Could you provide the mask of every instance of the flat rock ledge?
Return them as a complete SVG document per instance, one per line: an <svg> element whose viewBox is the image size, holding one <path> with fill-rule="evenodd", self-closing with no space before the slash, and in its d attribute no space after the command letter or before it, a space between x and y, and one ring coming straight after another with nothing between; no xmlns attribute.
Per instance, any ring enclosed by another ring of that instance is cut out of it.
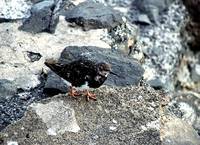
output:
<svg viewBox="0 0 200 145"><path fill-rule="evenodd" d="M80 97L76 99L65 95L57 95L55 96L30 105L30 106L22 119L6 127L0 134L0 144L16 143L22 145L32 144L49 145L61 145L82 144L87 145L91 144L100 145L104 144L111 145L131 144L132 145L156 145L161 144L160 140L159 111L159 101L160 95L151 88L140 86L142 87L135 87L131 86L122 88L123 87L113 87L103 86L93 91L97 94L97 101L86 101L85 97Z"/></svg>

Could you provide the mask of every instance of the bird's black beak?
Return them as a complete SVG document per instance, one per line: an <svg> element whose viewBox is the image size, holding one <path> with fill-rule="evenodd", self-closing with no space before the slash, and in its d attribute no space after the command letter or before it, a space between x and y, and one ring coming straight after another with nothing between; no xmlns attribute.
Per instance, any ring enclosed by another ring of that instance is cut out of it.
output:
<svg viewBox="0 0 200 145"><path fill-rule="evenodd" d="M110 74L112 74L116 76L120 77L122 77L117 74L111 71L110 70Z"/></svg>

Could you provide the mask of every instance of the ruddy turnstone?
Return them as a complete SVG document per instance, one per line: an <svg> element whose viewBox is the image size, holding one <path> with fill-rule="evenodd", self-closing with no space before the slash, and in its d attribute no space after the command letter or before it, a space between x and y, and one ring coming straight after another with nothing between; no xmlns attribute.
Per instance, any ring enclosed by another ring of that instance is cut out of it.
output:
<svg viewBox="0 0 200 145"><path fill-rule="evenodd" d="M86 96L87 100L91 99L96 100L96 95L89 92L88 88L97 88L101 86L106 80L108 76L110 73L114 75L119 76L111 71L111 66L109 63L103 62L96 63L93 61L86 59L81 58L81 59L76 60L71 62L72 63L65 64L59 63L51 59L50 60L46 60L45 65L47 66L54 72L64 79L71 83L69 94L69 95L74 97L77 96L81 95L81 94L77 92L76 88L79 87L87 86L88 87L84 89L83 94L84 95Z"/></svg>

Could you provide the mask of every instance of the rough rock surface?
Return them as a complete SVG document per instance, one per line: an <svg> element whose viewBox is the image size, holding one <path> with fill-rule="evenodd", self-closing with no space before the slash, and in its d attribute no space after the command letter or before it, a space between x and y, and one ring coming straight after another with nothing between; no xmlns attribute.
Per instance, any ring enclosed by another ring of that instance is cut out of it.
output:
<svg viewBox="0 0 200 145"><path fill-rule="evenodd" d="M174 1L172 0L134 0L132 4L134 9L139 10L140 15L139 13L138 17L136 14L136 18L135 20L133 19L134 22L136 20L137 22L140 21L139 17L140 18L143 15L147 15L150 20L151 20L151 22L158 24L159 22L160 16L159 18L160 13L169 8L169 5ZM148 20L144 20L147 18L143 19L145 18L141 19L141 23L142 22L148 22Z"/></svg>
<svg viewBox="0 0 200 145"><path fill-rule="evenodd" d="M174 3L170 5L169 9L167 12L160 16L161 17L160 21L160 25L156 26L146 26L140 25L140 38L137 43L136 50L137 51L132 54L136 53L141 52L145 54L143 66L145 70L144 77L146 80L154 85L152 82L157 81L160 83L160 87L165 90L168 91L173 91L175 88L174 75L176 72L177 65L179 64L180 55L184 49L183 50L182 41L180 38L180 31L184 17L185 12L184 9L183 5L181 5L179 1L175 1ZM179 15L179 17L176 16Z"/></svg>
<svg viewBox="0 0 200 145"><path fill-rule="evenodd" d="M27 19L25 20L23 24L19 29L22 30L29 32L36 33L44 31L47 31L53 33L55 32L56 25L58 24L59 19L59 15L57 14L59 10L59 6L56 5L60 5L62 2L62 0L60 0L56 2L53 0L45 0L40 2L39 2L33 5L31 9L31 16ZM56 12L56 13L54 12L55 10Z"/></svg>
<svg viewBox="0 0 200 145"><path fill-rule="evenodd" d="M65 48L61 54L59 61L64 64L69 63L72 61L82 58L86 58L93 61L98 62L106 62L110 63L112 67L112 71L119 75L120 77L115 76L113 75L109 75L108 79L106 80L105 84L113 86L120 86L135 85L139 84L139 83L142 78L144 71L140 64L138 63L134 60L126 56L121 54L122 53L113 52L109 50L102 48L87 46L80 47L74 46L70 46ZM52 88L60 90L63 90L64 86L60 85L53 85L55 84L51 81L59 80L56 82L63 81L62 79L56 79L56 76L51 76L54 78L48 77L47 82L47 86L44 88Z"/></svg>
<svg viewBox="0 0 200 145"><path fill-rule="evenodd" d="M21 145L34 144L46 144L50 145L59 144L86 144L116 144L147 145L145 144L153 145L157 145L161 144L159 134L159 96L155 91L150 88L142 87L133 87L131 86L126 88L110 87L104 86L94 91L97 95L97 101L93 101L87 102L84 97L82 97L75 99L65 95L59 95L34 104L30 106L25 116L17 122L9 126L0 133L1 141L5 144L9 141L14 141ZM45 110L49 110L48 114Z"/></svg>
<svg viewBox="0 0 200 145"><path fill-rule="evenodd" d="M32 3L30 1L26 0L1 0L0 7L0 19L2 19L4 21L8 20L12 20L26 18L30 16L30 12L29 11L32 5Z"/></svg>
<svg viewBox="0 0 200 145"><path fill-rule="evenodd" d="M163 145L199 145L200 143L200 136L198 136L197 132L186 122L178 118L170 117L166 117L163 121L164 125L161 130L161 134L162 142Z"/></svg>
<svg viewBox="0 0 200 145"><path fill-rule="evenodd" d="M76 24L81 26L86 30L93 29L106 28L111 29L123 23L122 17L120 13L120 12L117 11L112 9L111 7L107 7L100 3L95 3L91 1L88 1L81 3L77 6L66 12L65 17L66 21L76 23Z"/></svg>

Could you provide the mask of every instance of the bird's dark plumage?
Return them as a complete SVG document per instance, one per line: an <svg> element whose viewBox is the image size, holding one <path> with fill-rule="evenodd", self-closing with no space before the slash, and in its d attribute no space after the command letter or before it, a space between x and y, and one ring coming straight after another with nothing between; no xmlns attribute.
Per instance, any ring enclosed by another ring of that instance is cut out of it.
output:
<svg viewBox="0 0 200 145"><path fill-rule="evenodd" d="M47 66L53 71L61 77L66 80L72 84L72 86L79 87L80 87L86 83L87 83L90 88L97 88L101 86L105 81L106 80L108 75L111 71L111 66L107 63L102 62L100 63L96 63L90 60L84 59L80 59L67 64L65 64L57 63L57 62L49 60L46 61L45 64Z"/></svg>

